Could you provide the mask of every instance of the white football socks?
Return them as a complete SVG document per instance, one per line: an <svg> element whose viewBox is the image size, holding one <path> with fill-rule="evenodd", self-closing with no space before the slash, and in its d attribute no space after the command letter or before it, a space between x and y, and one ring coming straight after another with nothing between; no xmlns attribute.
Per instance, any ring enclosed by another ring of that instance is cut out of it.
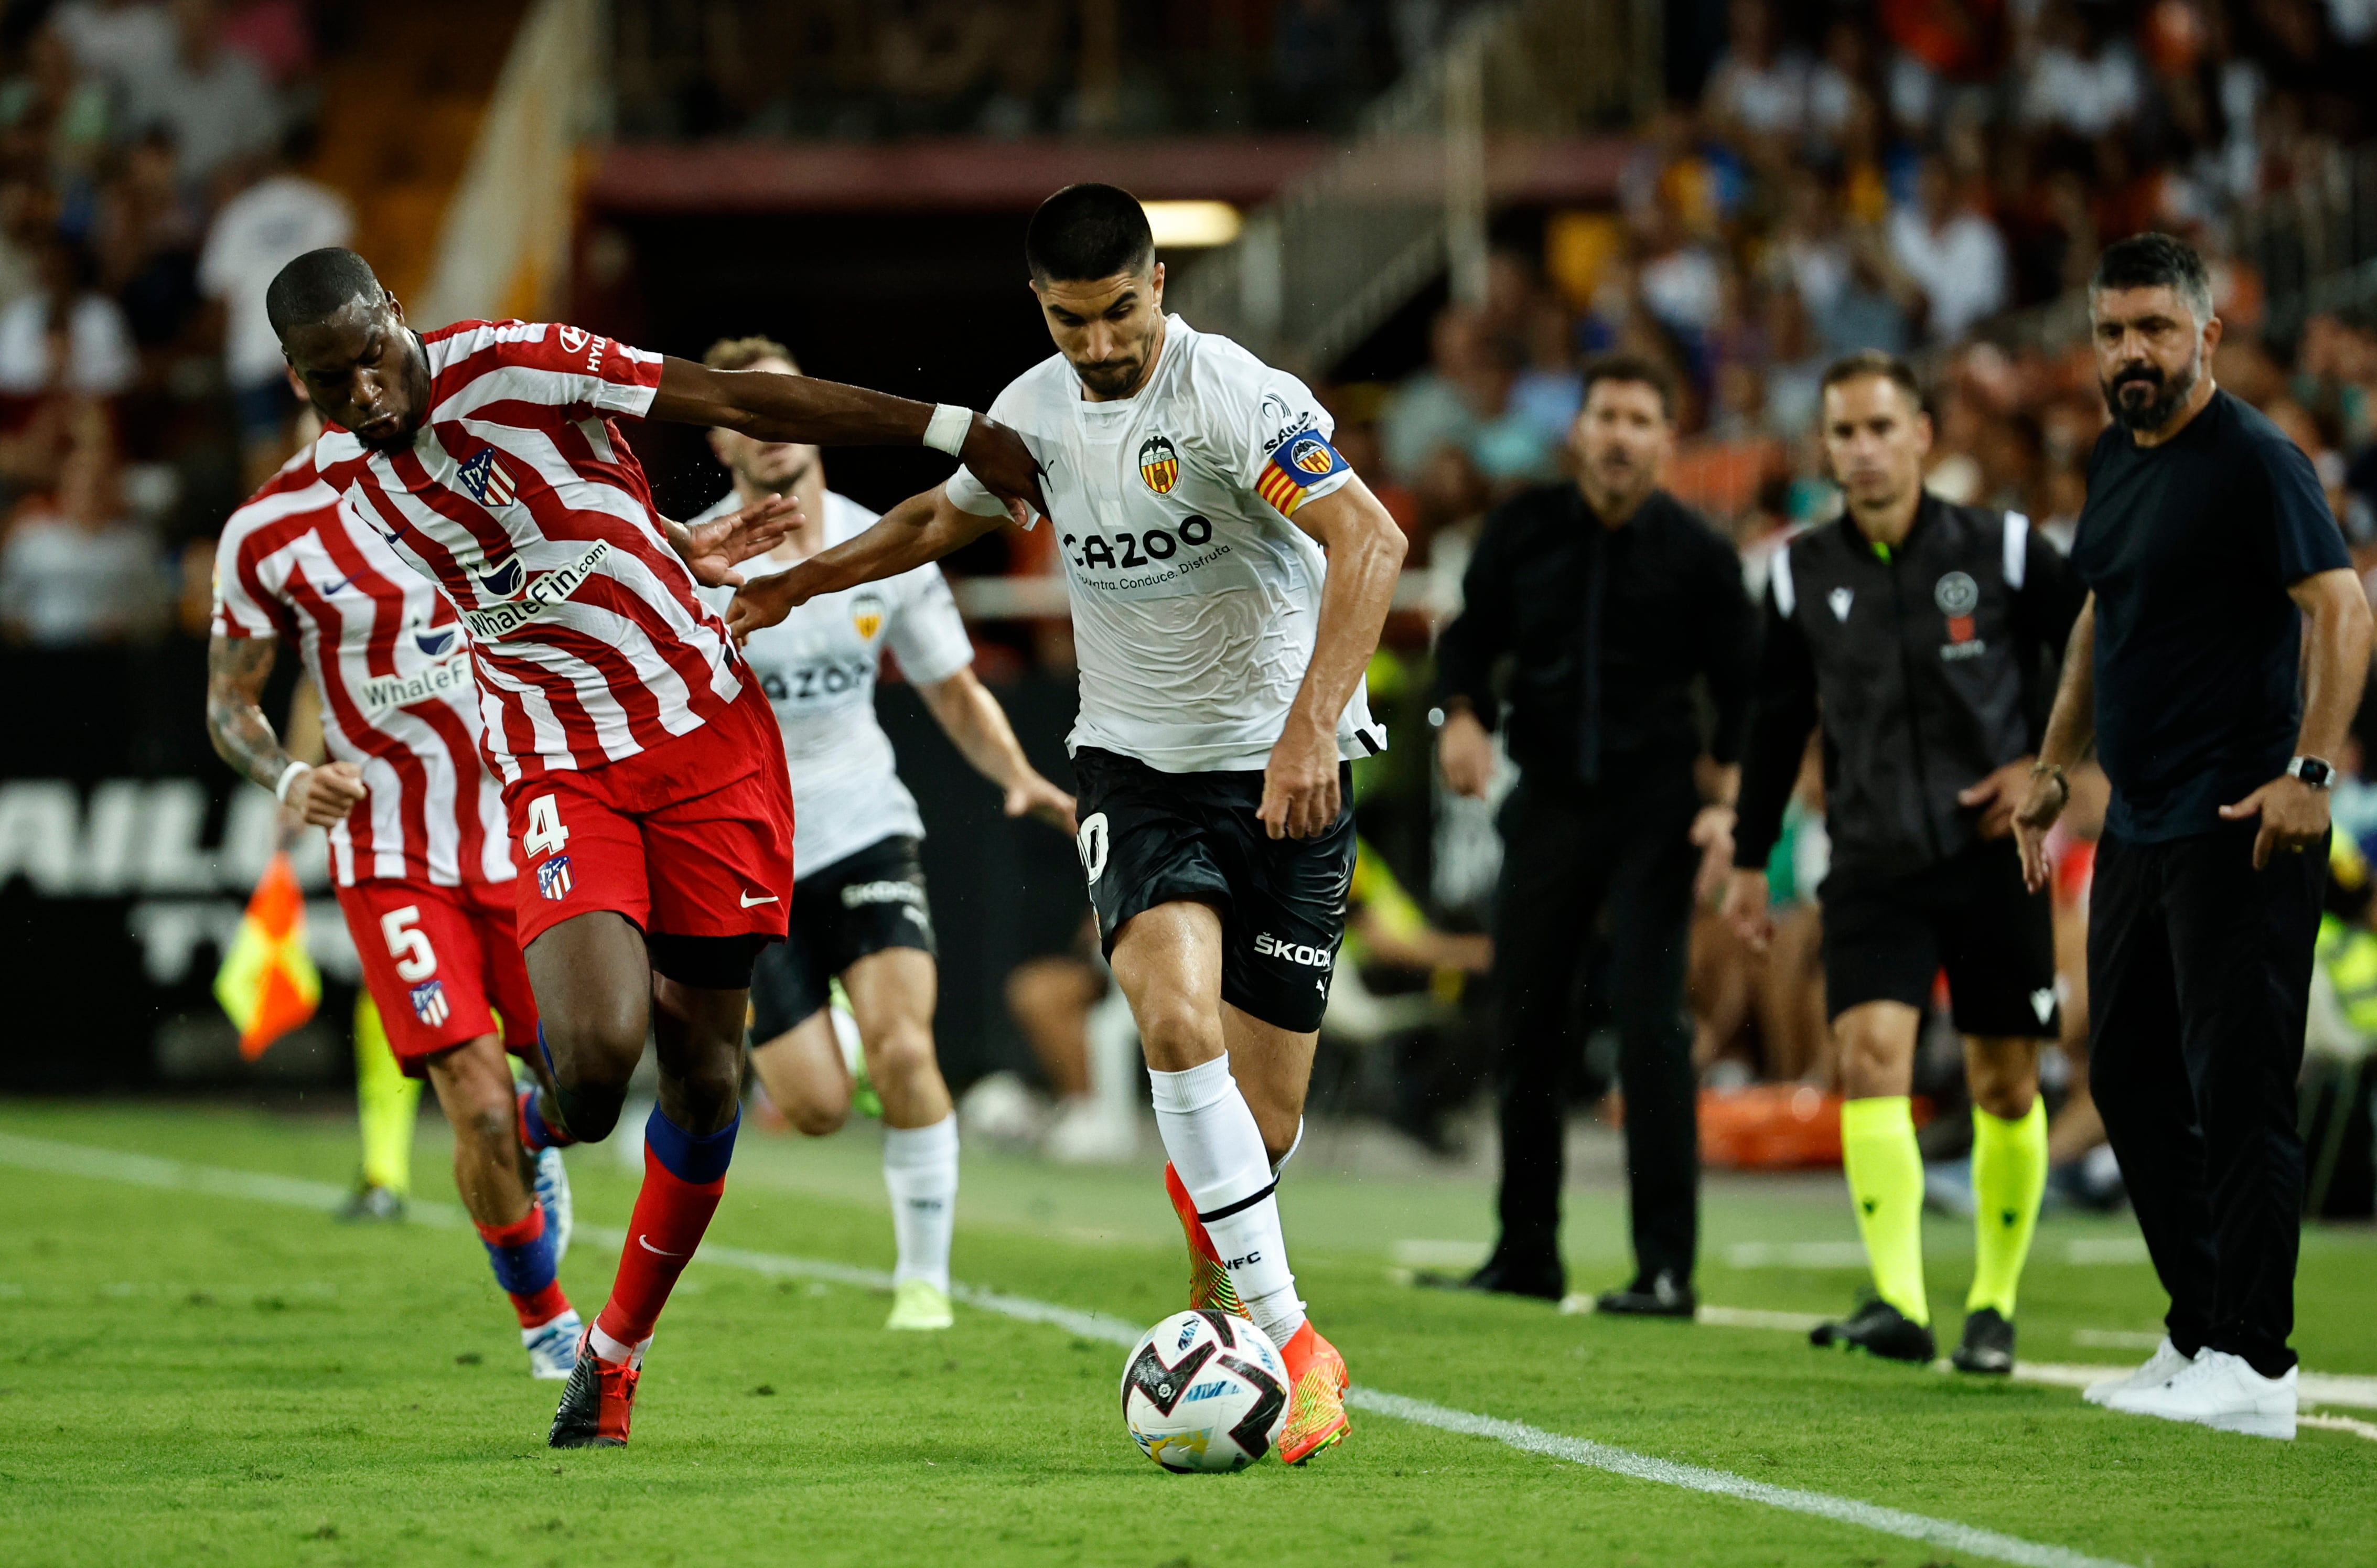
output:
<svg viewBox="0 0 2377 1568"><path fill-rule="evenodd" d="M1232 1075L1226 1055L1180 1072L1149 1071L1153 1106L1165 1147L1229 1274L1232 1286L1249 1317L1277 1344L1284 1345L1305 1323L1304 1304L1296 1293L1273 1191L1275 1181L1258 1125Z"/></svg>
<svg viewBox="0 0 2377 1568"><path fill-rule="evenodd" d="M897 1253L894 1281L923 1278L946 1294L950 1289L950 1263L959 1176L957 1117L952 1113L935 1124L916 1129L884 1129L883 1178L891 1198Z"/></svg>

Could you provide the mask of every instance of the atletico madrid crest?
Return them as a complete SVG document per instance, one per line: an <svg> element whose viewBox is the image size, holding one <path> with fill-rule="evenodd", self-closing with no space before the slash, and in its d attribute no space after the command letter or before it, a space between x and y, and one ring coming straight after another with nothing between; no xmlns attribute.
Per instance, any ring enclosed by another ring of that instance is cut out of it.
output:
<svg viewBox="0 0 2377 1568"><path fill-rule="evenodd" d="M477 501L491 508L509 505L516 497L516 488L510 477L496 459L494 448L484 448L460 464L457 471L457 482Z"/></svg>
<svg viewBox="0 0 2377 1568"><path fill-rule="evenodd" d="M537 868L539 892L546 900L558 901L569 894L572 885L569 856L565 855L552 856Z"/></svg>
<svg viewBox="0 0 2377 1568"><path fill-rule="evenodd" d="M1179 469L1176 449L1167 438L1158 435L1150 437L1140 448L1138 457L1141 477L1150 490L1158 495L1167 494L1177 484Z"/></svg>
<svg viewBox="0 0 2377 1568"><path fill-rule="evenodd" d="M444 1024L449 1013L449 1006L443 990L442 980L433 978L412 987L409 994L412 1005L420 1023L425 1026L435 1028Z"/></svg>

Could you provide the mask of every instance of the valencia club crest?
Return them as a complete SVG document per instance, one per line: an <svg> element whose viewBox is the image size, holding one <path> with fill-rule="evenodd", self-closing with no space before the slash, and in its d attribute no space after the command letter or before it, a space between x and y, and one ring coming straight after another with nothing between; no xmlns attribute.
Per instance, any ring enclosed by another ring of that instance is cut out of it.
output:
<svg viewBox="0 0 2377 1568"><path fill-rule="evenodd" d="M1176 486L1179 471L1176 449L1167 438L1158 435L1148 437L1140 448L1138 457L1141 477L1149 489L1158 495L1167 494Z"/></svg>

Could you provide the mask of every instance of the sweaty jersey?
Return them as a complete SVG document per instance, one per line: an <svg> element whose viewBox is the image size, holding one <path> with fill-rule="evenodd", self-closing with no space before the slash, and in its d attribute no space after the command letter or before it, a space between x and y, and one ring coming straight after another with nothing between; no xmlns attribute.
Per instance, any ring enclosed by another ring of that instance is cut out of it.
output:
<svg viewBox="0 0 2377 1568"><path fill-rule="evenodd" d="M217 546L212 630L223 638L277 637L293 640L321 697L326 746L332 759L359 766L368 793L355 812L328 831L333 871L340 886L374 880L405 880L446 886L508 881L515 875L499 791L478 757L478 703L469 651L452 607L376 534L345 513L305 451L229 518Z"/></svg>
<svg viewBox="0 0 2377 1568"><path fill-rule="evenodd" d="M722 619L696 596L694 579L663 534L640 463L619 437L614 416L647 413L661 378L662 358L566 325L461 322L422 336L431 379L425 418L406 449L388 455L335 428L317 443L317 463L351 516L374 530L457 608L475 654L487 762L507 783L551 771L601 767L695 729L722 711L741 689L737 663Z"/></svg>
<svg viewBox="0 0 2377 1568"><path fill-rule="evenodd" d="M992 405L990 416L1017 429L1045 471L1042 480L1067 577L1079 661L1081 708L1069 747L1105 748L1167 772L1262 770L1279 736L1314 647L1326 562L1320 545L1289 521L1301 505L1343 487L1352 472L1328 440L1334 423L1304 384L1222 337L1200 333L1169 316L1158 363L1141 391L1129 400L1090 402L1067 360L1054 355L1013 381ZM1385 748L1359 685L1336 725L1341 757L1356 758ZM980 516L1003 512L1003 504L962 467L946 485L951 504Z"/></svg>
<svg viewBox="0 0 2377 1568"><path fill-rule="evenodd" d="M749 670L772 703L783 738L794 798L795 878L806 878L886 837L923 835L923 823L913 796L898 778L893 747L877 720L874 695L882 650L888 643L912 684L932 685L971 665L973 646L939 568L927 564L885 580L815 598L791 611L783 621L752 634L743 651ZM822 511L822 549L866 532L878 515L837 494L829 494ZM708 521L734 515L742 504L733 491L694 521ZM775 569L759 559L741 569L754 580ZM717 604L731 600L732 589L706 592Z"/></svg>

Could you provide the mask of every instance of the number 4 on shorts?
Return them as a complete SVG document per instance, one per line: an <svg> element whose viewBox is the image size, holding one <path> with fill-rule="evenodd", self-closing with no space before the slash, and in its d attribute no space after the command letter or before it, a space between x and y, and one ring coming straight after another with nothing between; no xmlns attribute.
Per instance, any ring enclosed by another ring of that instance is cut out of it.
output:
<svg viewBox="0 0 2377 1568"><path fill-rule="evenodd" d="M569 834L559 820L556 796L548 794L532 799L529 808L529 830L522 842L523 852L532 856L558 853L566 846Z"/></svg>

